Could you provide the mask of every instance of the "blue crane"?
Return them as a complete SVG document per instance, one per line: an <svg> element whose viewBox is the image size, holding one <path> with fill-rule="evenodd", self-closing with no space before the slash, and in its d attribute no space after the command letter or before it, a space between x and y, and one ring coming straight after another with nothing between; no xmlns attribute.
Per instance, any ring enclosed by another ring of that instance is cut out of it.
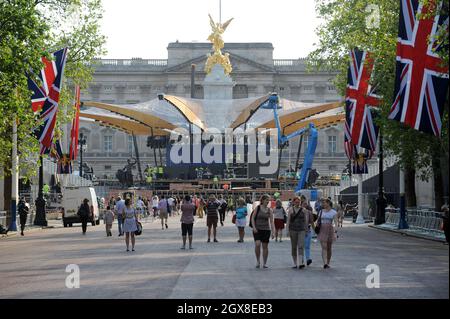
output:
<svg viewBox="0 0 450 319"><path fill-rule="evenodd" d="M307 149L305 153L304 162L301 169L300 176L297 187L295 189L295 193L300 193L300 191L304 189L310 172L312 167L315 152L317 144L318 132L316 128L313 123L309 123L308 127L298 130L288 135L283 135L277 110L281 108L279 104L279 99L278 94L272 93L269 98L261 107L265 109L272 109L274 113L274 118L278 133L278 141L280 145L282 145L294 137L303 135L308 133L308 144Z"/></svg>

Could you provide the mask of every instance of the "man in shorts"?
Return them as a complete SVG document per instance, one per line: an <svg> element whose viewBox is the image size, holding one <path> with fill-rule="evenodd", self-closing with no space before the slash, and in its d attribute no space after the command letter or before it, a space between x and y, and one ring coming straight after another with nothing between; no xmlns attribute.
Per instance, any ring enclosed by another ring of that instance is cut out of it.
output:
<svg viewBox="0 0 450 319"><path fill-rule="evenodd" d="M219 218L219 214L218 210L220 206L220 202L218 201L214 195L210 195L210 196L206 205L207 222L208 232L208 238L207 242L210 242L211 232L211 228L213 228L214 243L219 241L216 238L217 230L217 226Z"/></svg>
<svg viewBox="0 0 450 319"><path fill-rule="evenodd" d="M168 201L166 200L164 195L161 195L161 199L160 199L158 204L159 218L160 216L162 230L164 230L164 226L165 226L167 230L168 227L167 222L168 219L169 207Z"/></svg>

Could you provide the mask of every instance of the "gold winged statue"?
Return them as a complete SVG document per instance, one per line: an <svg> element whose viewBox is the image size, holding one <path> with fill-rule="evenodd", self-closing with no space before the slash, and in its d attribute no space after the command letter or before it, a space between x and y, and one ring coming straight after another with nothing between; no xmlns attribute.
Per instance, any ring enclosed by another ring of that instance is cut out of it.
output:
<svg viewBox="0 0 450 319"><path fill-rule="evenodd" d="M230 74L232 70L232 67L230 62L228 53L222 54L221 50L224 46L224 42L222 38L222 35L226 29L233 19L233 18L230 19L223 24L214 22L210 14L209 13L210 24L212 28L212 32L207 39L209 41L213 44L214 54L208 54L208 58L205 67L205 71L208 75L211 71L212 67L216 64L222 65L224 69L226 75Z"/></svg>

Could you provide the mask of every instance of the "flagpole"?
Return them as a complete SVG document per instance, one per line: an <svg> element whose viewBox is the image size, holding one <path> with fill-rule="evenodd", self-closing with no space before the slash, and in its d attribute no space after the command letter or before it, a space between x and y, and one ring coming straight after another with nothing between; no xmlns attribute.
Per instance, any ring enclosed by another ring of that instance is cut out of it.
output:
<svg viewBox="0 0 450 319"><path fill-rule="evenodd" d="M35 202L36 210L36 214L34 222L34 225L43 226L47 226L48 224L46 218L46 214L45 209L46 201L43 197L43 159L41 154L39 157L40 166L39 167L39 184L38 197Z"/></svg>
<svg viewBox="0 0 450 319"><path fill-rule="evenodd" d="M357 174L358 178L358 215L356 220L356 224L364 224L365 222L363 215L363 175L361 174Z"/></svg>
<svg viewBox="0 0 450 319"><path fill-rule="evenodd" d="M8 231L17 231L17 223L16 219L17 213L18 186L18 166L17 143L17 118L14 114L13 124L12 145L12 174L11 203L11 221Z"/></svg>
<svg viewBox="0 0 450 319"><path fill-rule="evenodd" d="M400 211L400 215L398 229L407 229L409 228L408 224L406 220L406 211L405 190L405 180L404 171L401 167L400 169L399 176L399 183L400 203L400 208L399 206Z"/></svg>

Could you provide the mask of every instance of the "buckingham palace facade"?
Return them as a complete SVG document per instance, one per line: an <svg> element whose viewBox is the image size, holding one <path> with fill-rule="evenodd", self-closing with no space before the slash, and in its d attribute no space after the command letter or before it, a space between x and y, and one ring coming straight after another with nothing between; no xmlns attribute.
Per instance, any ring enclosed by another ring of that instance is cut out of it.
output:
<svg viewBox="0 0 450 319"><path fill-rule="evenodd" d="M175 42L168 45L168 59L103 59L97 61L92 83L81 94L81 101L93 101L120 105L127 104L134 104L154 99L161 93L185 97L203 98L203 88L201 84L205 77L204 66L211 47L211 43L185 43ZM337 73L308 71L305 58L280 60L273 58L274 46L270 43L226 43L223 51L229 53L233 69L231 76L235 84L233 88L233 99L262 96L270 92L278 92L281 97L291 100L312 103L336 102L342 100L332 82ZM82 158L92 168L98 179L114 179L116 172L127 164L127 160L134 155L134 145L132 136L118 130L83 121L80 124L80 132L87 138L87 145ZM340 174L348 162L344 152L344 133L342 123L320 130L313 167L322 175ZM148 165L155 166L155 158L153 150L147 146L147 136L137 136L137 143L142 170ZM299 138L295 138L283 152L281 159L281 173L289 167L294 167L297 155ZM195 88L191 93L191 67L195 64ZM158 153L157 166L164 155ZM301 156L306 147L302 146ZM136 169L132 175L138 175ZM306 145L307 139L302 140Z"/></svg>

